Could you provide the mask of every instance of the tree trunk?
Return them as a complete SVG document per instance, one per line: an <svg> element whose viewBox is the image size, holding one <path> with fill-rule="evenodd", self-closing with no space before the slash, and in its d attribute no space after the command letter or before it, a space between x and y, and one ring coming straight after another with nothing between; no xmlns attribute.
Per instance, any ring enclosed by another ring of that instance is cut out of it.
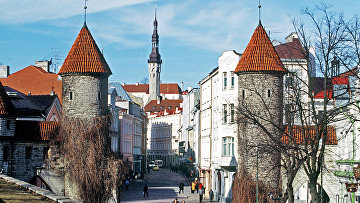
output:
<svg viewBox="0 0 360 203"><path fill-rule="evenodd" d="M321 199L318 191L317 190L317 183L315 179L315 181L312 179L310 179L309 186L311 197L311 202L314 203L321 203Z"/></svg>

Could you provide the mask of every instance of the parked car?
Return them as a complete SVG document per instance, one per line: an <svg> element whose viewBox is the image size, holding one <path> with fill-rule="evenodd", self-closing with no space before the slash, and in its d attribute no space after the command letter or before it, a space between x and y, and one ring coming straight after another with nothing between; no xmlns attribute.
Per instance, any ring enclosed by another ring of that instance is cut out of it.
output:
<svg viewBox="0 0 360 203"><path fill-rule="evenodd" d="M154 161L150 161L148 164L149 167L152 168L156 165Z"/></svg>
<svg viewBox="0 0 360 203"><path fill-rule="evenodd" d="M160 166L156 165L152 167L152 170L155 171L159 171L159 167Z"/></svg>

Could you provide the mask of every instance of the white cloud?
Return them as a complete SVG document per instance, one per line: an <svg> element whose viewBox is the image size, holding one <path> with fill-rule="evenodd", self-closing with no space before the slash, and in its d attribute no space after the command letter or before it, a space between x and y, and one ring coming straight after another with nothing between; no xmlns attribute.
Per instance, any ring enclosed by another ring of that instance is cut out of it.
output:
<svg viewBox="0 0 360 203"><path fill-rule="evenodd" d="M1 12L0 13L0 23L22 23L33 22L50 19L61 19L66 18L83 13L84 1L78 0L12 0L1 0L0 3ZM107 1L99 0L89 0L87 4L88 4L88 8L87 12L94 13L113 9L125 6L144 3L154 1L152 0L105 0Z"/></svg>

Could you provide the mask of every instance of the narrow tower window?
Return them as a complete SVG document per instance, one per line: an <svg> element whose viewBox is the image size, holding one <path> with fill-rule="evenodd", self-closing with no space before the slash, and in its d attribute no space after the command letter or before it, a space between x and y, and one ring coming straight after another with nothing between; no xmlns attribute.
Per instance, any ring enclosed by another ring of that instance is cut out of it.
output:
<svg viewBox="0 0 360 203"><path fill-rule="evenodd" d="M69 97L70 100L73 100L73 92L70 92Z"/></svg>
<svg viewBox="0 0 360 203"><path fill-rule="evenodd" d="M100 100L101 98L101 94L99 90L97 99Z"/></svg>
<svg viewBox="0 0 360 203"><path fill-rule="evenodd" d="M242 90L242 99L245 99L245 90Z"/></svg>
<svg viewBox="0 0 360 203"><path fill-rule="evenodd" d="M270 98L271 96L271 92L269 88L267 92L267 97Z"/></svg>

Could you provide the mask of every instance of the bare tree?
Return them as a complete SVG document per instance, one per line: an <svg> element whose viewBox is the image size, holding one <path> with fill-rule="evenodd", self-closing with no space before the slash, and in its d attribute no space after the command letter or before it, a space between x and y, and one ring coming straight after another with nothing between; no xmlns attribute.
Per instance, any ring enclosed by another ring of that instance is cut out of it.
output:
<svg viewBox="0 0 360 203"><path fill-rule="evenodd" d="M103 117L99 117L92 120L86 119L85 120L72 118L63 119L60 131L60 136L62 152L64 158L65 174L69 181L69 185L72 189L72 192L79 196L83 202L107 202L112 197L114 189L118 195L117 199L119 202L121 181L125 169L122 161L118 159L111 153L108 128L110 120L105 116Z"/></svg>
<svg viewBox="0 0 360 203"><path fill-rule="evenodd" d="M280 115L274 115L273 108L262 88L252 88L251 84L242 90L255 99L250 100L243 96L239 89L239 105L237 110L239 115L239 129L253 128L259 130L258 134L262 141L257 143L252 143L239 132L239 149L245 146L247 150L246 154L239 154L240 158L254 156L254 148L258 149L263 155L281 153L281 162L278 167L272 165L270 170L278 170L280 166L284 172L284 183L285 187L282 202L294 202L294 195L293 182L300 169L304 171L308 178L312 202L320 203L323 193L323 189L318 190L319 176L324 166L324 159L326 146L332 138L329 133L334 131L332 125L336 116L340 113L340 106L335 104L335 100L349 93L348 86L334 89L340 71L339 67L345 67L345 70L354 71L353 67L359 65L359 41L360 37L359 28L359 18L355 17L346 22L343 16L330 11L330 7L323 4L313 9L304 9L303 14L310 20L310 24L306 24L293 20L293 25L302 45L301 52L307 62L297 64L301 69L300 74L289 69L285 76L284 101L284 112L285 122L279 124L277 120ZM317 78L313 76L314 69L322 76ZM255 79L252 83L256 86L260 83ZM349 99L345 105L352 105ZM255 106L253 101L258 102Z"/></svg>

